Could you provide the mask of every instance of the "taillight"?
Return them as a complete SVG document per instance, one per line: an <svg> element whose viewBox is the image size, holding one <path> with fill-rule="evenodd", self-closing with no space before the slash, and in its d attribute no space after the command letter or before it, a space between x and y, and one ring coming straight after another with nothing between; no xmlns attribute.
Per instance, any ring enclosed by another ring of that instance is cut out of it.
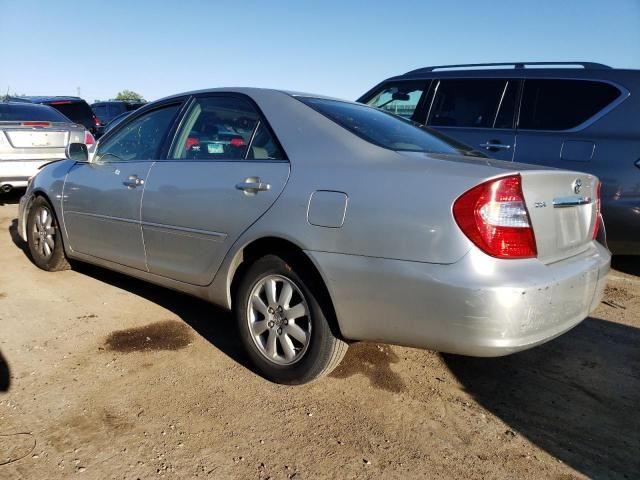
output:
<svg viewBox="0 0 640 480"><path fill-rule="evenodd" d="M601 197L601 182L598 182L596 189L596 212L595 225L593 234L592 239L596 239L598 235L599 231L600 221Z"/></svg>
<svg viewBox="0 0 640 480"><path fill-rule="evenodd" d="M34 126L47 127L51 125L50 122L46 121L26 121L21 123L24 126Z"/></svg>
<svg viewBox="0 0 640 480"><path fill-rule="evenodd" d="M94 121L94 125L97 127L101 126L101 122L99 118L96 116L95 115L93 119Z"/></svg>
<svg viewBox="0 0 640 480"><path fill-rule="evenodd" d="M185 143L185 150L189 150L192 146L197 145L199 145L200 142L198 138L194 137L188 137Z"/></svg>
<svg viewBox="0 0 640 480"><path fill-rule="evenodd" d="M472 188L461 196L454 202L453 211L454 218L463 232L476 246L489 255L499 258L528 258L535 257L537 253L535 238L522 192L520 175L513 175L488 181Z"/></svg>
<svg viewBox="0 0 640 480"><path fill-rule="evenodd" d="M237 138L233 138L230 140L230 144L236 147L240 147L245 145L244 139L236 137Z"/></svg>
<svg viewBox="0 0 640 480"><path fill-rule="evenodd" d="M88 146L93 145L95 142L95 140L93 136L89 131L85 131L85 138L84 143Z"/></svg>

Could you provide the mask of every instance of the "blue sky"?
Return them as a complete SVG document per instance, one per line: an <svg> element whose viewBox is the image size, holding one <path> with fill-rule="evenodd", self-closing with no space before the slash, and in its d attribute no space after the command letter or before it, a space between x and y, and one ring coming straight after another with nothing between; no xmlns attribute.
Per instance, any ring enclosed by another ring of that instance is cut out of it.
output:
<svg viewBox="0 0 640 480"><path fill-rule="evenodd" d="M640 0L532 0L400 1L392 2L335 0L311 1L196 0L164 1L34 1L0 0L0 43L3 52L0 73L0 90L34 95L41 94L76 95L78 87L86 100L113 98L120 89L133 89L151 100L182 91L222 86L260 86L306 91L353 99L386 77L427 65L497 61L596 61L624 68L640 68Z"/></svg>

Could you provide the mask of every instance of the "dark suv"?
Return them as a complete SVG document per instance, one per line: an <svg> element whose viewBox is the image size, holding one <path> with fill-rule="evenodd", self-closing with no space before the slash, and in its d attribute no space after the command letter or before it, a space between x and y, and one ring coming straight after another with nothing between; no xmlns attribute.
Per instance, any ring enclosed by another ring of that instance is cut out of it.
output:
<svg viewBox="0 0 640 480"><path fill-rule="evenodd" d="M147 102L139 101L100 101L92 104L91 107L98 120L99 126L98 128L101 135L104 131L104 127L117 117L127 112L133 111L143 106Z"/></svg>
<svg viewBox="0 0 640 480"><path fill-rule="evenodd" d="M97 121L93 112L86 101L79 97L65 96L24 96L16 100L46 105L48 105L59 111L74 123L82 125L95 136L97 133Z"/></svg>
<svg viewBox="0 0 640 480"><path fill-rule="evenodd" d="M640 254L640 120L640 70L624 70L587 62L550 62L453 65L421 68L383 81L357 100L386 110L437 130L498 159L543 165L596 174L602 181L602 209L610 249L617 254Z"/></svg>

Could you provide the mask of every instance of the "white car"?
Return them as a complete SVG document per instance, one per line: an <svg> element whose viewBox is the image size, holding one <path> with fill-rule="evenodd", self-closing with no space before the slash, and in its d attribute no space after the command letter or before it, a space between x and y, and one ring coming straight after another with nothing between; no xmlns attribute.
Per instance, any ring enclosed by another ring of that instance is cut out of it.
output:
<svg viewBox="0 0 640 480"><path fill-rule="evenodd" d="M15 188L26 188L29 179L37 173L39 168L44 164L57 159L65 158L65 149L69 143L83 143L90 147L95 141L92 135L84 126L75 124L58 111L49 106L22 102L1 102L0 107L0 192L8 192Z"/></svg>

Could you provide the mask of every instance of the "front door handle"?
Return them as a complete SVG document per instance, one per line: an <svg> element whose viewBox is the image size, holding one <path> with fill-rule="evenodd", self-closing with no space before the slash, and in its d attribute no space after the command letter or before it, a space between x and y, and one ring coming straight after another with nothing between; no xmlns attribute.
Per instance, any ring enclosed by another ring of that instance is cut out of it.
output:
<svg viewBox="0 0 640 480"><path fill-rule="evenodd" d="M140 178L136 175L132 175L130 176L129 176L128 180L123 182L123 186L124 185L131 189L135 188L139 186L144 185L144 180Z"/></svg>
<svg viewBox="0 0 640 480"><path fill-rule="evenodd" d="M479 145L480 147L485 148L485 149L490 151L507 150L511 148L511 145L499 143L499 141L495 140L491 140L487 142Z"/></svg>
<svg viewBox="0 0 640 480"><path fill-rule="evenodd" d="M260 177L247 177L244 182L236 184L235 188L244 192L245 195L251 196L255 195L259 192L267 191L271 188L270 184L261 181Z"/></svg>

